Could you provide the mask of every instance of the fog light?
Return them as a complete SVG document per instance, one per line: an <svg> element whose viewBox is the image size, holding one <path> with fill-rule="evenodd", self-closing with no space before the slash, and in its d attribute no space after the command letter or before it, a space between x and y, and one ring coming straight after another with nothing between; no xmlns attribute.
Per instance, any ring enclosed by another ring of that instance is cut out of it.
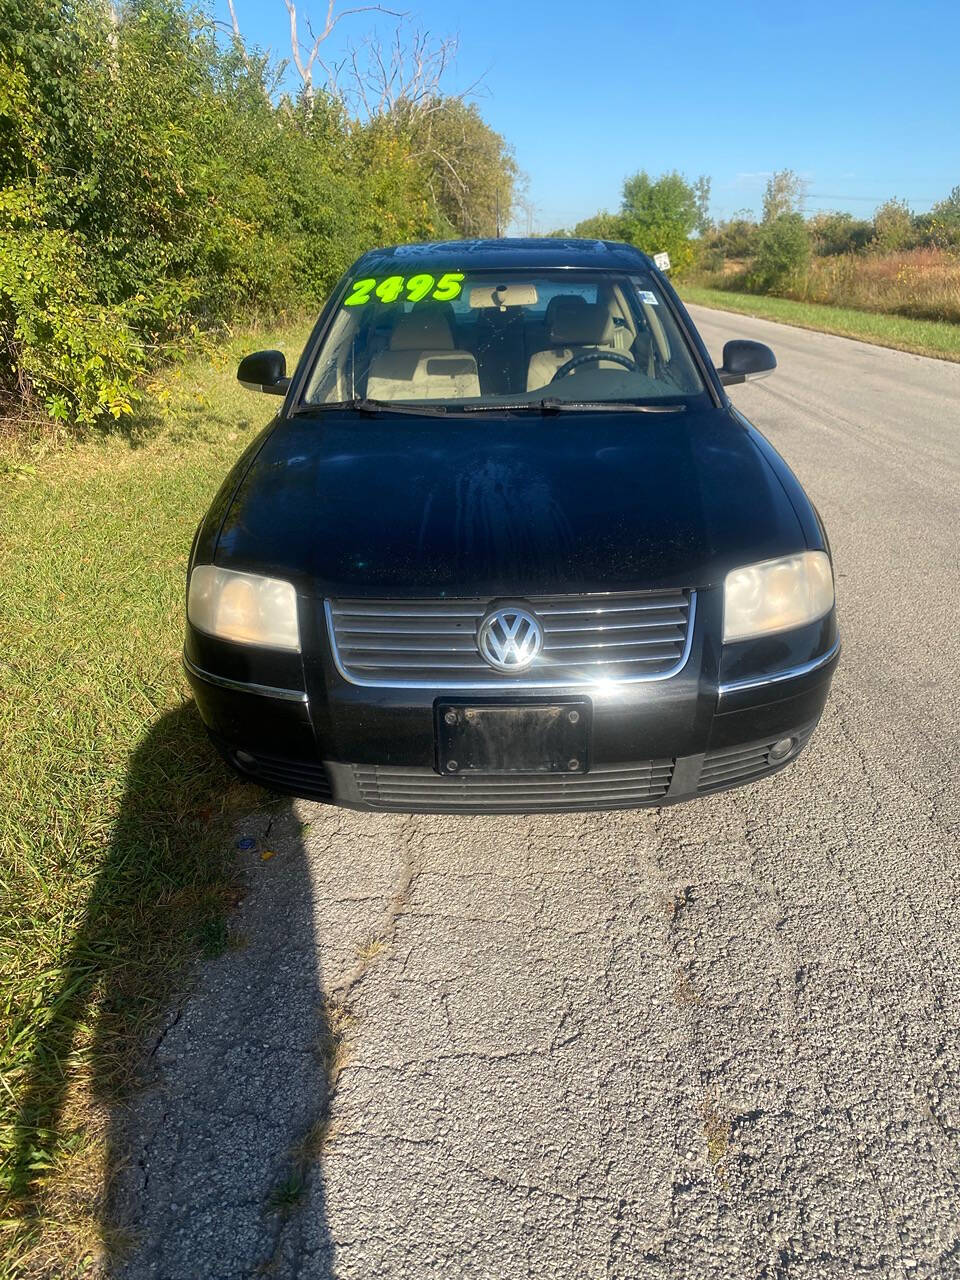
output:
<svg viewBox="0 0 960 1280"><path fill-rule="evenodd" d="M768 757L771 762L779 762L785 759L793 750L797 741L793 738L783 738L774 743L768 753Z"/></svg>
<svg viewBox="0 0 960 1280"><path fill-rule="evenodd" d="M247 752L242 750L235 751L235 758L238 763L248 768L256 765L256 760L254 756Z"/></svg>

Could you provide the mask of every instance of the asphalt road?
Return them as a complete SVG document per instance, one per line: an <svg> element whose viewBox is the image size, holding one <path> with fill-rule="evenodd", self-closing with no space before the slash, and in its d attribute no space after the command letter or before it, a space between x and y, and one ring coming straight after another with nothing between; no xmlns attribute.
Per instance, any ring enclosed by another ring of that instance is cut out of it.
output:
<svg viewBox="0 0 960 1280"><path fill-rule="evenodd" d="M826 519L835 551L844 653L829 707L811 749L785 773L749 788L658 812L494 818L364 816L301 803L246 825L275 858L246 855L249 892L235 922L244 943L206 966L144 1067L150 1085L116 1124L117 1141L132 1144L117 1208L134 1244L117 1277L400 1278L738 1280L960 1277L960 900L956 758L960 710L960 367L747 318L694 309L714 356L729 336L758 337L775 347L781 366L772 379L734 390L734 399L788 458Z"/></svg>

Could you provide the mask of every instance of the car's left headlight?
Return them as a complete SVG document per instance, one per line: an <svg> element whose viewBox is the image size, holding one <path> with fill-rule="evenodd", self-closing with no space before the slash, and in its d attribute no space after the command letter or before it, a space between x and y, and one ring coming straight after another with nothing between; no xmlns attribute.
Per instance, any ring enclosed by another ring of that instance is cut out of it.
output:
<svg viewBox="0 0 960 1280"><path fill-rule="evenodd" d="M296 592L293 584L279 579L202 564L194 567L189 582L187 612L190 623L199 630L216 637L236 642L292 651L300 651Z"/></svg>
<svg viewBox="0 0 960 1280"><path fill-rule="evenodd" d="M723 642L729 642L781 632L815 621L830 611L834 604L834 584L830 559L824 551L810 551L795 555L766 561L736 569L725 575L724 591Z"/></svg>

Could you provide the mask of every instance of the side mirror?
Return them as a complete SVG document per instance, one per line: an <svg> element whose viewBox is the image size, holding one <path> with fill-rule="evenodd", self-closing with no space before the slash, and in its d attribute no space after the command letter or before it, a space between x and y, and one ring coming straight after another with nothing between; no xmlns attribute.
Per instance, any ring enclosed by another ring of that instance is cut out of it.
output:
<svg viewBox="0 0 960 1280"><path fill-rule="evenodd" d="M265 350L248 355L239 364L237 375L238 380L246 389L284 396L291 380L286 376L286 362L282 352L275 350Z"/></svg>
<svg viewBox="0 0 960 1280"><path fill-rule="evenodd" d="M731 340L723 346L723 364L717 371L723 385L737 384L767 376L776 368L777 363L773 351L766 345L751 340Z"/></svg>

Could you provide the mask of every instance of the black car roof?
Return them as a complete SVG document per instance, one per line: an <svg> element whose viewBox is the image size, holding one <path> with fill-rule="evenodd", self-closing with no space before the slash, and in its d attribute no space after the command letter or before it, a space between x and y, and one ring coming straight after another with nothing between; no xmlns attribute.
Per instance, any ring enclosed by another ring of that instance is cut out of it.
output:
<svg viewBox="0 0 960 1280"><path fill-rule="evenodd" d="M609 241L569 238L504 238L462 240L398 245L371 250L355 263L354 271L374 274L385 271L407 272L419 268L441 268L455 270L589 268L603 270L627 270L650 269L653 265L649 257L631 245Z"/></svg>

